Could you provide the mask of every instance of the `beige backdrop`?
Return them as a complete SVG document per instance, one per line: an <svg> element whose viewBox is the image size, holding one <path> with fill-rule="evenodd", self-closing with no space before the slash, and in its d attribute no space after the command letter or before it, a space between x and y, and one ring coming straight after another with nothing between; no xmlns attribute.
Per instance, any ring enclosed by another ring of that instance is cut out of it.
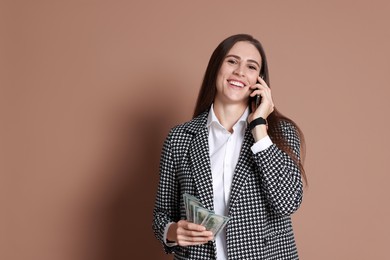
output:
<svg viewBox="0 0 390 260"><path fill-rule="evenodd" d="M172 126L190 119L202 77L212 51L223 38L238 33L250 33L262 41L268 55L273 93L276 105L302 127L307 141L306 168L309 180L302 207L293 217L301 259L387 259L390 239L389 212L389 125L390 1L340 1L184 1L10 1L0 2L1 86L1 204L0 259L53 259L58 260L167 259L151 230L152 212L158 176L159 155L163 141Z"/></svg>

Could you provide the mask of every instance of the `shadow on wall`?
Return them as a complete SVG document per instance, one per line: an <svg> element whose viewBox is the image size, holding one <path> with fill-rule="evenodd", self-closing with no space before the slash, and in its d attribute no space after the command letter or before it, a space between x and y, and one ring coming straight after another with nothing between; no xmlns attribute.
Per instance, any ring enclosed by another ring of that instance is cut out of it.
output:
<svg viewBox="0 0 390 260"><path fill-rule="evenodd" d="M152 228L153 209L159 176L159 161L163 142L171 126L168 122L173 121L168 119L167 115L174 117L174 112L169 109L167 104L162 111L136 111L132 110L132 116L125 119L127 126L122 127L122 138L117 137L122 140L127 140L113 160L114 167L108 167L107 171L115 170L115 176L120 176L119 181L114 186L113 190L109 192L111 198L107 198L101 223L103 244L102 254L99 259L106 260L151 259L172 259L172 255L166 255L161 245L154 236Z"/></svg>

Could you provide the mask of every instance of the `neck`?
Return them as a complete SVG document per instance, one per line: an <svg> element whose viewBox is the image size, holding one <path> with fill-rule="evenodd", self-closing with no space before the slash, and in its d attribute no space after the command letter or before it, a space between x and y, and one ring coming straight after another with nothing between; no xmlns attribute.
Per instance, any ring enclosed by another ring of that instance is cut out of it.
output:
<svg viewBox="0 0 390 260"><path fill-rule="evenodd" d="M246 105L240 104L223 104L219 102L215 101L214 104L214 112L219 121L224 128L230 132L233 132L233 127L237 122L244 112L247 107Z"/></svg>

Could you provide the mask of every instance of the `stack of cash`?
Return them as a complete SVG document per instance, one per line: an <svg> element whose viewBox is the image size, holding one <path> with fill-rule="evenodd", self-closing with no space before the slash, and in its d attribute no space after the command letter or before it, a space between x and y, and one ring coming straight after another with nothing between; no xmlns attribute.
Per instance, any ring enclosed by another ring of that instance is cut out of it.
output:
<svg viewBox="0 0 390 260"><path fill-rule="evenodd" d="M185 193L183 196L184 205L185 207L187 220L196 224L199 224L205 227L205 228L213 233L215 238L219 232L223 229L229 220L228 217L215 214L214 212L203 207L199 200L195 197L189 194Z"/></svg>

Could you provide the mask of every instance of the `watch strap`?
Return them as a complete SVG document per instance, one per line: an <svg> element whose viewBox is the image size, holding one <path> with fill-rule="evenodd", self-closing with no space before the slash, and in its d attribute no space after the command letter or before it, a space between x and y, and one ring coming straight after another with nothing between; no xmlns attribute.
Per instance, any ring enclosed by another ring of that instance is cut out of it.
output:
<svg viewBox="0 0 390 260"><path fill-rule="evenodd" d="M257 118L253 120L249 123L249 127L250 131L254 129L253 128L257 126L258 125L267 125L267 123L266 119L265 119L261 117L260 117L258 118Z"/></svg>

